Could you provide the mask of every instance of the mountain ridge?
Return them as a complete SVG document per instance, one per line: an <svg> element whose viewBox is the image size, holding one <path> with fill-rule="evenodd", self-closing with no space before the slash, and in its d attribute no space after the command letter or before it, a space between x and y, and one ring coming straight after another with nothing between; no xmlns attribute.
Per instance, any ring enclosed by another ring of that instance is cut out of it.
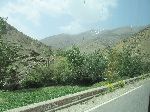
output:
<svg viewBox="0 0 150 112"><path fill-rule="evenodd" d="M133 27L125 26L127 27L121 27L113 29L107 30L91 30L77 34L73 35L69 34L60 34L48 37L41 40L40 41L45 44L52 47L52 49L69 49L72 45L76 45L80 48L82 52L89 52L106 47L107 46L112 46L122 39L129 37L141 30L144 29L145 26ZM91 49L93 50L88 50Z"/></svg>
<svg viewBox="0 0 150 112"><path fill-rule="evenodd" d="M44 53L45 54L44 52L51 50L51 47L49 46L47 46L41 42L30 37L19 31L14 27L7 23L6 24L7 34L3 35L2 37L4 41L17 44L17 45L21 46L22 50L21 52L25 55L27 55L31 52L34 51L42 55L42 57Z"/></svg>

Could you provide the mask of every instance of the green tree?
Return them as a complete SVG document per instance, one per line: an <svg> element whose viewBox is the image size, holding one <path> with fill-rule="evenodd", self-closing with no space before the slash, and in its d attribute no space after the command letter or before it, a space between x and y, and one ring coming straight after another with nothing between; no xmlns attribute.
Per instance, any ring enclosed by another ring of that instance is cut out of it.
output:
<svg viewBox="0 0 150 112"><path fill-rule="evenodd" d="M6 49L7 48L4 43L2 39L2 35L6 33L6 27L4 19L0 17L0 89L2 87L4 78L4 74L6 71L7 62L5 60L6 57L5 56L6 53L4 49Z"/></svg>
<svg viewBox="0 0 150 112"><path fill-rule="evenodd" d="M18 55L19 46L13 45L15 44L11 44L8 42L4 42L2 36L3 35L7 33L6 20L6 19L0 17L0 88L4 88L2 87L8 82L6 82L8 78L13 79L12 76L15 76L10 73L12 70L12 69L9 68L13 67L13 63L17 61L18 59L19 61L19 53ZM13 73L17 73L18 72L14 72L14 70Z"/></svg>
<svg viewBox="0 0 150 112"><path fill-rule="evenodd" d="M35 68L34 68L28 73L26 77L22 82L22 86L25 88L36 88L44 86L50 86L55 84L54 78L52 77L54 77L53 74L53 70L51 70L51 68L45 65L39 64L41 65L36 65Z"/></svg>
<svg viewBox="0 0 150 112"><path fill-rule="evenodd" d="M121 53L116 50L110 48L108 49L107 62L107 69L105 71L105 79L106 77L108 81L112 82L116 80L116 79L120 77L118 73L118 69L120 65L119 64L119 63L121 59Z"/></svg>
<svg viewBox="0 0 150 112"><path fill-rule="evenodd" d="M92 54L81 54L79 48L74 46L73 47L72 49L67 51L66 53L67 53L66 55L67 59L71 66L70 67L71 71L70 80L72 83L83 84L85 85L94 83L98 81L100 81L104 79L103 73L105 70L107 63L106 59L105 59L100 51L97 51Z"/></svg>
<svg viewBox="0 0 150 112"><path fill-rule="evenodd" d="M73 46L71 50L66 51L66 55L67 59L74 67L78 67L82 66L84 59L84 57L80 52L79 48L75 46Z"/></svg>
<svg viewBox="0 0 150 112"><path fill-rule="evenodd" d="M108 63L106 71L105 70L105 75L109 81L114 81L118 78L129 77L135 77L141 75L143 72L143 64L141 55L140 55L137 53L133 52L132 48L131 48L127 46L126 46L121 50L123 51L118 51L114 49L112 49L109 51L108 58Z"/></svg>
<svg viewBox="0 0 150 112"><path fill-rule="evenodd" d="M123 51L120 56L119 65L118 69L119 73L121 76L125 76L134 77L142 74L143 72L143 64L141 55L137 54L139 53L134 53L133 55L133 52L130 48L126 47L128 48L123 48Z"/></svg>

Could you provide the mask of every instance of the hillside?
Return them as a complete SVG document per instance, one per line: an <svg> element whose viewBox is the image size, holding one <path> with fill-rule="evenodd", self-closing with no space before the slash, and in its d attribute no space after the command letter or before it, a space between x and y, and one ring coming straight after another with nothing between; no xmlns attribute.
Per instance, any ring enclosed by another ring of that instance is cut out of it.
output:
<svg viewBox="0 0 150 112"><path fill-rule="evenodd" d="M142 27L132 27L134 28L128 27L123 27L119 28L110 30L92 30L78 34L74 35L65 34L61 34L45 38L40 41L49 46L52 46L53 49L57 49L59 48L66 49L70 47L75 44L76 45L80 48L82 52L91 52L98 49L102 49L106 47L107 46L112 46L114 45L122 39L129 37L136 33L142 29L144 28Z"/></svg>
<svg viewBox="0 0 150 112"><path fill-rule="evenodd" d="M89 31L86 32L74 35L68 34L62 34L56 35L49 37L45 38L41 40L40 41L45 44L49 46L52 46L53 49L63 48L64 49L69 47L75 44L78 44L83 41L86 41L93 38L93 34Z"/></svg>
<svg viewBox="0 0 150 112"><path fill-rule="evenodd" d="M44 56L46 53L47 52L51 51L50 47L47 46L37 40L35 40L19 31L15 28L12 26L8 24L7 25L7 34L3 35L3 39L8 42L17 44L17 45L21 46L21 50L22 49L20 52L25 55L27 55L34 51L35 52L39 53L40 55Z"/></svg>
<svg viewBox="0 0 150 112"><path fill-rule="evenodd" d="M134 54L137 53L137 52L143 54L141 55L145 54L146 58L146 60L150 60L150 48L149 50L150 46L150 26L148 26L148 27L135 34L132 36L130 37L132 38L125 39L121 41L117 44L115 48L120 50L124 47L126 46L127 48L127 46L133 49L132 50L132 51Z"/></svg>
<svg viewBox="0 0 150 112"><path fill-rule="evenodd" d="M37 40L32 39L31 37L27 36L12 26L6 23L7 29L7 34L3 35L2 38L5 43L14 44L16 45L14 46L19 46L20 49L18 53L20 57L19 57L17 62L16 60L13 64L14 68L16 65L18 68L17 72L19 73L19 77L23 78L28 71L29 73L29 69L31 69L35 67L37 65L42 63L46 63L47 61L47 57L49 54L50 56L52 52L50 47L47 46Z"/></svg>

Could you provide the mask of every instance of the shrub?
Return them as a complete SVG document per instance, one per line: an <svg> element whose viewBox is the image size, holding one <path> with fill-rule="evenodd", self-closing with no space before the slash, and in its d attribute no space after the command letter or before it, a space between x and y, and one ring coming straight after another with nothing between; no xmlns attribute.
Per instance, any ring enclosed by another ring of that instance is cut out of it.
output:
<svg viewBox="0 0 150 112"><path fill-rule="evenodd" d="M123 48L123 50L121 51L117 51L113 49L112 48L109 52L108 59L108 64L106 72L105 70L105 75L109 81L113 82L115 80L119 78L128 77L133 77L141 75L143 72L143 64L141 56L137 54L133 54L132 50L131 49L127 47L128 48Z"/></svg>
<svg viewBox="0 0 150 112"><path fill-rule="evenodd" d="M22 82L23 87L28 88L37 88L43 86L47 86L54 85L55 83L54 78L53 80L54 75L53 77L53 71L49 67L41 65L38 65L28 73L26 77Z"/></svg>
<svg viewBox="0 0 150 112"><path fill-rule="evenodd" d="M19 80L20 82L19 75L19 74L17 70L18 68L18 66L14 66L12 67L13 66L9 67L8 71L7 72L8 75L7 76L5 79L5 84L4 82L3 88L9 90L16 90L20 88L21 86Z"/></svg>
<svg viewBox="0 0 150 112"><path fill-rule="evenodd" d="M59 49L55 51L56 56L65 56L66 54L66 52L62 49L59 48Z"/></svg>
<svg viewBox="0 0 150 112"><path fill-rule="evenodd" d="M84 64L82 68L83 69L83 73L87 75L87 76L90 80L91 83L96 83L94 82L102 81L104 78L103 74L107 66L106 67L107 63L107 60L105 59L100 51L96 51L92 54L88 55L84 61Z"/></svg>
<svg viewBox="0 0 150 112"><path fill-rule="evenodd" d="M115 90L115 86L114 88L113 84L109 83L108 85L107 83L108 91L109 92L113 92Z"/></svg>
<svg viewBox="0 0 150 112"><path fill-rule="evenodd" d="M107 57L107 69L105 71L105 77L109 82L113 82L120 77L118 73L118 69L120 65L119 65L121 54L121 53L113 49L109 49L109 51Z"/></svg>
<svg viewBox="0 0 150 112"><path fill-rule="evenodd" d="M92 54L81 54L78 47L73 46L73 48L72 49L67 51L66 57L71 66L70 67L71 71L72 71L70 76L71 83L80 84L85 84L83 85L92 84L99 81L103 80L104 76L103 78L103 73L105 70L107 62L105 58L103 57L101 52L99 51L95 52Z"/></svg>
<svg viewBox="0 0 150 112"><path fill-rule="evenodd" d="M144 61L142 65L143 67L143 72L144 74L149 73L150 73L150 61Z"/></svg>
<svg viewBox="0 0 150 112"><path fill-rule="evenodd" d="M132 54L131 49L125 48L124 48L122 53L121 54L119 61L118 71L119 71L120 76L126 76L133 77L141 75L143 72L143 65L141 56L137 54L137 55Z"/></svg>
<svg viewBox="0 0 150 112"><path fill-rule="evenodd" d="M81 54L79 48L75 46L73 46L71 50L70 48L70 50L66 51L65 56L66 56L69 63L72 64L73 67L81 67L83 64L84 59L84 55Z"/></svg>
<svg viewBox="0 0 150 112"><path fill-rule="evenodd" d="M125 86L125 82L122 80L123 81L119 81L117 87L121 88Z"/></svg>
<svg viewBox="0 0 150 112"><path fill-rule="evenodd" d="M53 64L51 64L51 66L53 70L54 75L54 79L57 85L58 84L64 84L62 85L66 84L70 84L72 79L71 76L71 66L65 57L62 57L60 56L56 59L55 60Z"/></svg>

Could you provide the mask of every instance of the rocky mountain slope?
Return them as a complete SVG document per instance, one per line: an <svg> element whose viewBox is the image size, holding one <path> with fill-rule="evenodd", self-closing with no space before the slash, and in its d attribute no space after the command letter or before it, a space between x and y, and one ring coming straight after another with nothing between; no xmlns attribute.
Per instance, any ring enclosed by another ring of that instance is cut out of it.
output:
<svg viewBox="0 0 150 112"><path fill-rule="evenodd" d="M122 27L120 28L109 30L92 30L78 34L74 35L65 34L61 34L49 37L46 38L41 40L41 42L49 46L52 46L53 49L59 49L57 48L66 49L72 46L73 45L78 45L82 52L91 52L98 49L102 49L106 47L107 46L112 46L114 45L122 39L124 39L131 36L139 31L145 27Z"/></svg>
<svg viewBox="0 0 150 112"><path fill-rule="evenodd" d="M21 78L25 76L26 72L30 71L28 70L33 68L37 65L42 64L42 63L47 64L47 59L52 53L52 51L50 47L45 45L37 40L35 40L19 31L15 28L12 26L8 24L6 24L7 28L7 34L3 35L2 38L5 43L10 44L14 44L15 46L19 46L19 52L16 52L19 54L18 61L15 61L13 64L14 68L16 66L18 67L17 72L21 75L19 75Z"/></svg>
<svg viewBox="0 0 150 112"><path fill-rule="evenodd" d="M11 43L15 43L16 45L20 46L22 50L21 51L22 54L27 55L31 53L31 52L35 52L43 56L48 52L51 52L51 48L50 47L45 45L37 40L35 40L19 31L15 28L12 26L8 24L7 25L7 34L3 35L3 39L6 41Z"/></svg>
<svg viewBox="0 0 150 112"><path fill-rule="evenodd" d="M131 48L133 53L135 54L137 53L143 55L145 55L146 60L149 61L150 61L150 26L147 26L146 28L135 34L129 38L123 40L119 42L117 43L119 44L116 44L115 48L120 50L124 47L129 47Z"/></svg>

